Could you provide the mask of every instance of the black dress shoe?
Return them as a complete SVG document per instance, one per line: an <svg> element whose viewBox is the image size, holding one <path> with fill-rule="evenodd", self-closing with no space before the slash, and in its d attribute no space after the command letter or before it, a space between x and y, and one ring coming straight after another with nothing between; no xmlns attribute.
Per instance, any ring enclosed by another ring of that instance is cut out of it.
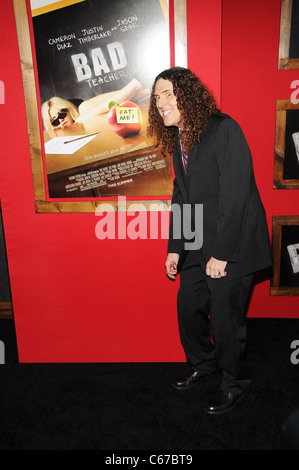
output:
<svg viewBox="0 0 299 470"><path fill-rule="evenodd" d="M186 390L191 388L196 385L199 381L209 376L213 375L218 372L209 373L205 373L197 371L196 371L192 368L191 368L181 375L174 381L173 386L175 388L179 390Z"/></svg>
<svg viewBox="0 0 299 470"><path fill-rule="evenodd" d="M230 410L237 402L243 395L225 391L219 390L215 397L210 400L204 405L204 409L207 413L212 414L219 414L224 413Z"/></svg>

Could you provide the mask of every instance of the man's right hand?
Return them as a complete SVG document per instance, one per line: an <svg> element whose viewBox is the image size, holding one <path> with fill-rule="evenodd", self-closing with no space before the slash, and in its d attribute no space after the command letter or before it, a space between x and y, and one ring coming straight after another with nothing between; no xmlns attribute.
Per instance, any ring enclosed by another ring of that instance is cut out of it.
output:
<svg viewBox="0 0 299 470"><path fill-rule="evenodd" d="M177 274L177 267L179 259L179 254L175 253L169 253L166 260L165 267L167 276L174 281Z"/></svg>

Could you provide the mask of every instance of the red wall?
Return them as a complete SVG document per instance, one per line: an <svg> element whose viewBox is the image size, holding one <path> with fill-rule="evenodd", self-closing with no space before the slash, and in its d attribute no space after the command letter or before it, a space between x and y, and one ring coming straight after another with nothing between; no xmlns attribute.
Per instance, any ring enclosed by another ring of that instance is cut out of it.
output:
<svg viewBox="0 0 299 470"><path fill-rule="evenodd" d="M0 192L20 362L90 362L179 361L184 359L178 336L176 316L176 293L178 284L166 280L164 268L167 240L111 240L99 241L95 236L96 217L92 214L35 214L29 148L22 82L12 0L3 3L1 19L0 80L5 84L5 103L0 105L1 151ZM274 152L275 112L275 99L289 99L291 83L297 72L277 70L280 11L280 0L254 0L240 4L239 0L223 0L222 41L220 36L221 24L220 1L187 0L189 66L209 84L222 106L222 110L237 119L242 126L252 150L257 181L268 216L270 230L272 216L297 214L298 198L296 191L272 189ZM268 280L255 288L248 316L265 317L298 317L298 297L270 297Z"/></svg>
<svg viewBox="0 0 299 470"><path fill-rule="evenodd" d="M243 128L252 151L257 182L267 214L270 232L272 232L272 217L276 215L299 215L299 195L298 190L273 190L273 180L276 100L289 99L294 90L290 88L293 80L298 79L298 71L287 71L277 70L278 59L280 12L281 0L252 0L248 2L239 2L235 0L224 0L223 5L222 66L222 110L236 118ZM249 311L249 316L262 317L299 317L299 297L269 296L269 283L265 282L256 287Z"/></svg>

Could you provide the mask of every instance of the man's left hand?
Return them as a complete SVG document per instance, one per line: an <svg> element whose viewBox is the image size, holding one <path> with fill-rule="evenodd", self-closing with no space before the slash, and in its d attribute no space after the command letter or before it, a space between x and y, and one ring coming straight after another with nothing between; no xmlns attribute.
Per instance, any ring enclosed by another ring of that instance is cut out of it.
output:
<svg viewBox="0 0 299 470"><path fill-rule="evenodd" d="M225 271L227 263L228 262L224 261L218 260L212 257L211 257L206 266L206 274L212 278L218 278L225 277L228 273Z"/></svg>

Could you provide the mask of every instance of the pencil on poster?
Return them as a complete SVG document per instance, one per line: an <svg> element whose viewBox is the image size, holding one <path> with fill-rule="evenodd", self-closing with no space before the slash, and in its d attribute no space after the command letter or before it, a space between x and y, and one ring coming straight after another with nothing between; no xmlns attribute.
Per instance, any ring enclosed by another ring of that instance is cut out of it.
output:
<svg viewBox="0 0 299 470"><path fill-rule="evenodd" d="M75 138L64 142L64 144L70 143L84 138L94 135L96 135L100 132L96 132L94 133L88 134L78 137Z"/></svg>

